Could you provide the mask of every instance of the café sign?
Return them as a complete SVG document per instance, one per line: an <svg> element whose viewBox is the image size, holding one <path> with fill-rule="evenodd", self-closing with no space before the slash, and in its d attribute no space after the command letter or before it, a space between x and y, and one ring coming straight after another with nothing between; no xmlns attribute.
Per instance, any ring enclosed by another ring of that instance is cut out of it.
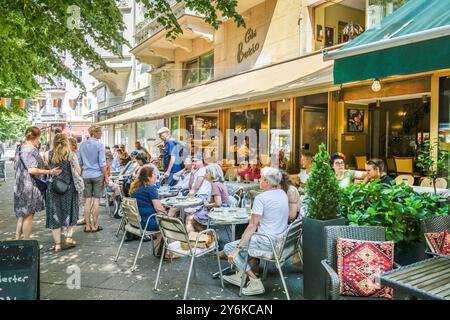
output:
<svg viewBox="0 0 450 320"><path fill-rule="evenodd" d="M255 40L257 34L256 30L249 28L246 32L244 40L244 42L239 42L238 47L237 59L238 63L240 63L244 60L248 58L252 55L257 52L260 47L260 46L259 42L256 42L250 43ZM244 43L246 47L244 49Z"/></svg>

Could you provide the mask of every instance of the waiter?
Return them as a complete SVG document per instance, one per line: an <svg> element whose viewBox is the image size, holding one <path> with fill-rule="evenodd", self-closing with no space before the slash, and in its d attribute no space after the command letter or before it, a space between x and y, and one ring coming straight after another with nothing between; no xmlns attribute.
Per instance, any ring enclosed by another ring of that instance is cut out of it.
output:
<svg viewBox="0 0 450 320"><path fill-rule="evenodd" d="M169 128L163 127L157 132L160 138L160 139L164 141L164 149L163 156L164 172L163 176L167 181L167 185L171 186L176 185L177 181L173 179L173 174L181 170L182 166L181 152L182 150L179 142L172 137L171 137Z"/></svg>

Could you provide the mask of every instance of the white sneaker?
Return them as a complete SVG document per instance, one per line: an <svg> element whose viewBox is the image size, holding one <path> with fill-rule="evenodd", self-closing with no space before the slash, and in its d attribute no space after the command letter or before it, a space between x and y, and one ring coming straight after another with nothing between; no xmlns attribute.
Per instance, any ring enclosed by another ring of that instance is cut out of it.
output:
<svg viewBox="0 0 450 320"><path fill-rule="evenodd" d="M242 293L245 295L249 296L250 295L254 295L263 294L265 291L265 289L262 283L261 279L257 278L253 278L249 277L249 281L248 285L244 288L242 289Z"/></svg>
<svg viewBox="0 0 450 320"><path fill-rule="evenodd" d="M240 287L242 278L242 273L241 271L237 271L235 274L231 275L225 275L223 276L223 280L227 282L236 286ZM246 279L248 275L244 274L245 277ZM247 279L243 280L245 281Z"/></svg>

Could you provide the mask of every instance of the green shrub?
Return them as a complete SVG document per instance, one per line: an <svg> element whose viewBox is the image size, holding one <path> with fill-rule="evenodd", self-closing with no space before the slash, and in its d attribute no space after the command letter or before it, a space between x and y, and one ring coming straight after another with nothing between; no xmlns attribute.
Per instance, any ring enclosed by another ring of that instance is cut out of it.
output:
<svg viewBox="0 0 450 320"><path fill-rule="evenodd" d="M381 226L385 228L386 236L387 240L393 240L400 249L420 241L422 237L420 224L420 220L424 218L436 215L446 215L449 211L449 206L440 207L439 196L429 193L420 195L413 191L411 187L403 184L390 186L375 181L367 184L355 184L341 190L340 207L341 214L346 218L346 224L350 225L369 226Z"/></svg>
<svg viewBox="0 0 450 320"><path fill-rule="evenodd" d="M307 179L306 190L307 216L310 218L320 220L328 220L335 219L339 213L339 201L340 193L337 179L335 178L335 174L330 165L330 156L326 150L326 146L322 143L319 147L319 152L314 157L309 178Z"/></svg>

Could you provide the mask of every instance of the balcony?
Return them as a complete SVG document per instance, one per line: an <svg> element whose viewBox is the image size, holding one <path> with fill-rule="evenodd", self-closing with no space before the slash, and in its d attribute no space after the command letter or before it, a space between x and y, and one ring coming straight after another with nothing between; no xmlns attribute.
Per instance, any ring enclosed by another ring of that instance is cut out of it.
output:
<svg viewBox="0 0 450 320"><path fill-rule="evenodd" d="M191 53L193 46L193 41L199 37L212 44L214 37L214 28L207 24L199 14L186 8L183 4L172 1L172 9L183 32L174 40L166 38L167 32L158 22L157 19L148 19L138 24L135 38L137 46L130 51L142 62L151 65L156 68L158 68L168 62L175 61L175 49L181 49Z"/></svg>
<svg viewBox="0 0 450 320"><path fill-rule="evenodd" d="M35 113L32 120L33 124L34 125L43 124L47 124L66 123L67 121L67 115L63 113Z"/></svg>
<svg viewBox="0 0 450 320"><path fill-rule="evenodd" d="M107 85L110 91L114 93L114 95L119 96L123 96L126 92L128 81L132 68L131 59L126 58L126 59L119 62L115 62L107 61L107 65L117 73L107 72L100 69L96 69L89 73L91 75L99 81Z"/></svg>
<svg viewBox="0 0 450 320"><path fill-rule="evenodd" d="M51 91L55 92L56 91L62 91L62 92L66 91L66 82L64 81L55 81L54 84L53 84L46 82L40 84L42 88L43 91Z"/></svg>

